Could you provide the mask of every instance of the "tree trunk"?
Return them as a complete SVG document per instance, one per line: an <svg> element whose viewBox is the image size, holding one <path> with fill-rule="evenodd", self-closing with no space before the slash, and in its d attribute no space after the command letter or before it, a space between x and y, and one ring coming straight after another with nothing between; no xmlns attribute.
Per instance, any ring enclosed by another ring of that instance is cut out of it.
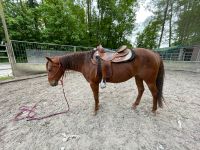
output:
<svg viewBox="0 0 200 150"><path fill-rule="evenodd" d="M89 38L89 42L90 40L89 44L91 44L91 34L92 36L91 31L91 6L92 0L88 0L86 1L87 5L87 30Z"/></svg>
<svg viewBox="0 0 200 150"><path fill-rule="evenodd" d="M172 31L172 23L173 9L173 3L174 2L170 1L170 8L171 6L170 12L169 25L169 47L171 47Z"/></svg>
<svg viewBox="0 0 200 150"><path fill-rule="evenodd" d="M168 9L169 3L170 0L167 0L166 9L165 7L164 15L164 19L163 19L161 33L159 42L158 47L160 47L163 35L165 23L166 21Z"/></svg>

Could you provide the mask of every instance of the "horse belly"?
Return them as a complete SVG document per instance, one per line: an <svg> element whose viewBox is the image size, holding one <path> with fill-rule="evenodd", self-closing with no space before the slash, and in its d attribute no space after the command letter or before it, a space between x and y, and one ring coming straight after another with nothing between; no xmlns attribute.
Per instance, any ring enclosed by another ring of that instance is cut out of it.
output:
<svg viewBox="0 0 200 150"><path fill-rule="evenodd" d="M126 81L133 77L135 74L135 70L134 72L133 65L130 63L123 64L123 63L121 64L116 64L112 65L112 75L109 81L108 82L114 83L118 83Z"/></svg>

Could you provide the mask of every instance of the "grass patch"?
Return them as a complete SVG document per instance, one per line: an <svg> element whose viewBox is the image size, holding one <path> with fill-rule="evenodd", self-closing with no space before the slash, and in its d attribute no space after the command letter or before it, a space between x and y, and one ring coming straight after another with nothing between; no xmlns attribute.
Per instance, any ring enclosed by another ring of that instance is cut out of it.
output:
<svg viewBox="0 0 200 150"><path fill-rule="evenodd" d="M14 79L14 77L8 76L2 76L4 77L0 77L0 81L8 80L13 79Z"/></svg>

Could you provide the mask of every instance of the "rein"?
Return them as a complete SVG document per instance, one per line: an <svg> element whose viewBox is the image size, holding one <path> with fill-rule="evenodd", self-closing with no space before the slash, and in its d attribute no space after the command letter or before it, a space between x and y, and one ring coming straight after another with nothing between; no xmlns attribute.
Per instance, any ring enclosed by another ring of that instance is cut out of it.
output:
<svg viewBox="0 0 200 150"><path fill-rule="evenodd" d="M35 111L38 103L42 101L37 102L33 107L23 106L19 108L19 110L20 112L15 116L13 120L16 121L22 120L25 119L28 121L36 120L40 120L52 117L53 116L54 116L66 113L70 110L69 104L65 94L64 86L63 81L65 71L63 67L61 65L59 60L59 68L55 74L51 77L47 77L50 79L52 79L57 74L60 69L61 68L64 72L62 76L61 77L60 82L62 86L62 89L65 100L67 104L68 109L65 111L60 112L51 114L49 115L44 116L40 117L36 117L36 113ZM27 115L23 117L21 117L23 113L27 113Z"/></svg>

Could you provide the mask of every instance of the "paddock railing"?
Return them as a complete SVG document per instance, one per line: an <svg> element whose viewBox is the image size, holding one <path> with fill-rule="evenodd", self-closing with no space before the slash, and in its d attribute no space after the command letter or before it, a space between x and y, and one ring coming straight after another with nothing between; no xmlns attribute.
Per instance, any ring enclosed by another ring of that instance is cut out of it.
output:
<svg viewBox="0 0 200 150"><path fill-rule="evenodd" d="M29 42L12 40L12 45L15 57L16 64L17 63L36 63L40 64L46 62L45 57L48 56L63 55L67 53L92 50L94 48L92 47L77 46L69 45L63 45L47 43ZM162 59L168 61L190 61L199 62L200 60L200 45L196 45L198 46L188 47L190 48L186 47L172 49L164 50L154 50L159 53Z"/></svg>
<svg viewBox="0 0 200 150"><path fill-rule="evenodd" d="M68 45L63 45L47 43L30 42L13 40L11 46L13 50L14 54L14 58L13 59L15 63L15 64L12 68L11 66L14 75L17 76L23 76L37 74L42 73L46 73L46 69L44 63L45 65L46 61L45 57L48 56L48 57L60 55L64 55L68 53L75 52L84 51L88 51L93 49L93 47L76 46ZM191 71L200 72L200 45L196 45L198 46L182 47L174 47L162 49L154 50L159 53L162 59L165 60L165 67L169 69L180 70L184 70ZM7 50L0 50L2 51L0 56L0 63L3 64L3 62L8 62L7 54ZM1 72L1 68L0 66L0 70ZM109 51L108 49L105 50Z"/></svg>
<svg viewBox="0 0 200 150"><path fill-rule="evenodd" d="M189 48L185 47L187 48L179 48L172 51L173 50L159 51L160 50L157 51L160 55L163 60L172 61L190 61L199 62L200 60L200 45L198 46L194 46Z"/></svg>
<svg viewBox="0 0 200 150"><path fill-rule="evenodd" d="M47 43L29 42L24 41L20 41L12 40L12 45L15 56L16 63L39 63L37 64L43 63L46 61L45 58L47 56L63 55L68 53L82 51L87 51L93 49L92 47L77 46L67 45L63 45Z"/></svg>
<svg viewBox="0 0 200 150"><path fill-rule="evenodd" d="M160 53L160 55L163 60L176 61L200 61L200 50L197 55L193 56L193 52L186 52L182 54L180 53L170 53L168 52Z"/></svg>
<svg viewBox="0 0 200 150"><path fill-rule="evenodd" d="M193 57L192 58L193 54L192 52L188 52L186 53L185 53L181 55L179 54L181 53L160 53L161 58L164 60L175 61L200 61L200 53L196 56L198 57Z"/></svg>

